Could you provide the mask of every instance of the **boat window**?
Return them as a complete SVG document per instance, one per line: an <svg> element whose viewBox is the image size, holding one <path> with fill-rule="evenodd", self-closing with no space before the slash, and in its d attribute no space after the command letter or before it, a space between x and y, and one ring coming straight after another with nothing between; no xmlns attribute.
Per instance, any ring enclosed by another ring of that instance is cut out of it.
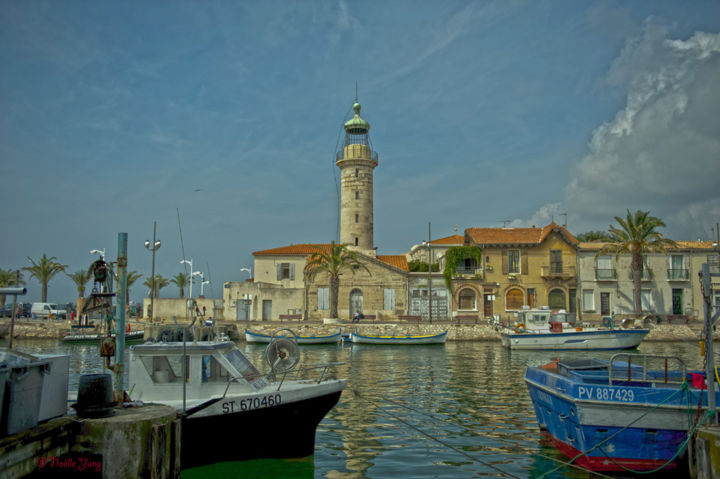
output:
<svg viewBox="0 0 720 479"><path fill-rule="evenodd" d="M254 387L259 386L258 388L264 386L265 380L261 378L261 374L249 360L237 349L234 349L224 354L225 357L243 378Z"/></svg>
<svg viewBox="0 0 720 479"><path fill-rule="evenodd" d="M165 356L142 356L141 359L143 365L155 383L181 382L182 374L182 358L173 356L169 357ZM186 370L189 375L189 365Z"/></svg>
<svg viewBox="0 0 720 479"><path fill-rule="evenodd" d="M217 361L217 359L210 355L203 355L201 364L202 368L202 382L227 382L230 375L223 365Z"/></svg>

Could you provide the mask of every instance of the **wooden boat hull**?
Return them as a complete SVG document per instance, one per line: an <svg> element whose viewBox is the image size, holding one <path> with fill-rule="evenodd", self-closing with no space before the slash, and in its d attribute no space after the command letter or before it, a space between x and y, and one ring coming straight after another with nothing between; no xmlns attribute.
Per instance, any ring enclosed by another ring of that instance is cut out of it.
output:
<svg viewBox="0 0 720 479"><path fill-rule="evenodd" d="M350 342L356 344L375 344L398 345L411 345L434 344L444 344L447 339L447 331L444 332L436 335L421 335L377 336L369 336L361 335L356 332L350 333L349 338Z"/></svg>
<svg viewBox="0 0 720 479"><path fill-rule="evenodd" d="M296 335L297 343L301 345L314 344L334 344L342 341L342 333L340 329L338 332L332 335L324 336L306 336ZM246 342L251 343L258 343L269 344L273 336L256 333L245 329ZM275 337L284 337L282 334Z"/></svg>
<svg viewBox="0 0 720 479"><path fill-rule="evenodd" d="M648 333L649 329L607 329L603 330L592 330L553 332L543 331L518 333L512 330L505 330L501 335L502 345L510 349L523 350L602 350L629 349L637 347Z"/></svg>
<svg viewBox="0 0 720 479"><path fill-rule="evenodd" d="M103 338L107 336L104 334L68 334L61 339L65 342L99 342ZM132 341L136 342L143 341L144 337L144 330L137 330L125 334L125 342ZM115 337L114 333L112 336Z"/></svg>

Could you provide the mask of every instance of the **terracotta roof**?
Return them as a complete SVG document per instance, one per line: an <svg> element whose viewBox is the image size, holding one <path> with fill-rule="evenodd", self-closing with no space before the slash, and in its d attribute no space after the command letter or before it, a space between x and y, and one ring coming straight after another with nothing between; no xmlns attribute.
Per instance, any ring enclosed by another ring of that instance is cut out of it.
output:
<svg viewBox="0 0 720 479"><path fill-rule="evenodd" d="M405 271L409 271L409 268L406 256L404 255L378 255L377 258L380 261L397 268Z"/></svg>
<svg viewBox="0 0 720 479"><path fill-rule="evenodd" d="M431 244L446 245L464 245L464 236L457 235L447 236L449 237L440 238L431 241Z"/></svg>
<svg viewBox="0 0 720 479"><path fill-rule="evenodd" d="M578 244L578 240L565 228L553 222L542 228L533 227L529 228L467 228L464 233L475 243L480 245L487 244L541 244L553 230L561 233L570 244Z"/></svg>
<svg viewBox="0 0 720 479"><path fill-rule="evenodd" d="M317 252L319 247L327 251L330 247L330 244L296 244L298 245L293 245L270 249L253 252L253 256L260 255L309 255Z"/></svg>

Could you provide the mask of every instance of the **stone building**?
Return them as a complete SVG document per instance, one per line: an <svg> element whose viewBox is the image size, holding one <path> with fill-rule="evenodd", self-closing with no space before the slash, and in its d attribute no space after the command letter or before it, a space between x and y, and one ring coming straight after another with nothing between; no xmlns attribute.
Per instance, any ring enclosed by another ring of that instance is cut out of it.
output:
<svg viewBox="0 0 720 479"><path fill-rule="evenodd" d="M665 253L651 253L643 256L643 270L641 276L641 304L644 315L657 316L662 319L685 320L702 319L704 312L702 294L698 275L704 262L716 263L717 253L710 241L678 241L678 248ZM580 313L583 320L598 320L604 316L615 314L617 319L634 317L634 292L630 262L630 255L599 254L606 243L579 243L578 253L580 301ZM715 301L720 305L720 293L716 293Z"/></svg>

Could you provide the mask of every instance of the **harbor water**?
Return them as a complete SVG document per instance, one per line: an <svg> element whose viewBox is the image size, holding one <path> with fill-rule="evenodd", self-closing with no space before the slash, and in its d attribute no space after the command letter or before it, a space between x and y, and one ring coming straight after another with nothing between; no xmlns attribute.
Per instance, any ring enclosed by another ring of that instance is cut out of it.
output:
<svg viewBox="0 0 720 479"><path fill-rule="evenodd" d="M319 425L316 437L316 452L313 457L297 460L265 460L215 465L195 471L184 471L182 477L305 478L440 478L485 477L538 478L567 459L541 437L523 378L526 367L545 364L556 358L609 358L615 351L574 352L509 351L497 342L449 342L444 345L414 346L336 345L301 346L303 364L343 362L334 375L349 381L339 403ZM66 344L52 340L18 340L18 349L32 353L68 352L71 356L70 390L76 390L80 373L103 372L97 345ZM698 344L687 342L650 342L641 344L636 352L675 355L685 360L689 368L702 369ZM545 478L580 478L601 477L565 465ZM264 347L241 343L240 347L262 370ZM253 434L243 431L218 431L218 436L207 440L232 440L234 434ZM277 441L293 441L293 427L277 431ZM667 477L684 477L688 474L683 470L670 473Z"/></svg>

